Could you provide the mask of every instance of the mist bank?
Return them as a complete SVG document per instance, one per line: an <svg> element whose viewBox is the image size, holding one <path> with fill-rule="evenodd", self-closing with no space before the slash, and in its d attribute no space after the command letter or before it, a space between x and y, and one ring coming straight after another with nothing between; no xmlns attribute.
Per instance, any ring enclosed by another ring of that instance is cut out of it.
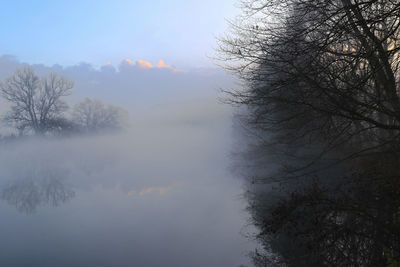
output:
<svg viewBox="0 0 400 267"><path fill-rule="evenodd" d="M0 209L3 215L2 228L8 230L4 233L1 248L1 263L7 264L52 266L56 265L91 266L96 264L119 266L132 265L153 266L234 266L249 262L245 254L255 247L243 234L247 218L240 181L232 178L229 172L229 161L230 133L229 112L217 117L201 115L202 122L189 121L184 117L167 120L166 116L173 114L172 110L170 114L160 113L135 122L135 128L116 134L106 134L94 136L76 136L68 138L43 138L35 137L1 146L0 152Z"/></svg>
<svg viewBox="0 0 400 267"><path fill-rule="evenodd" d="M86 97L93 98L97 98L107 103L121 106L132 113L139 112L153 108L160 104L171 102L179 101L183 99L194 99L215 96L221 88L230 88L235 87L235 82L232 77L228 75L222 70L218 68L209 68L187 69L183 70L164 64L168 67L159 67L155 64L150 67L141 61L133 62L130 60L124 60L116 66L110 65L106 65L96 68L87 63L81 63L71 66L65 66L57 65L49 66L38 64L31 65L21 62L15 57L8 55L4 55L0 57L0 79L3 79L13 74L15 70L28 66L32 67L39 76L46 76L53 72L65 77L74 82L73 92L69 101L73 104ZM7 105L2 105L3 109Z"/></svg>

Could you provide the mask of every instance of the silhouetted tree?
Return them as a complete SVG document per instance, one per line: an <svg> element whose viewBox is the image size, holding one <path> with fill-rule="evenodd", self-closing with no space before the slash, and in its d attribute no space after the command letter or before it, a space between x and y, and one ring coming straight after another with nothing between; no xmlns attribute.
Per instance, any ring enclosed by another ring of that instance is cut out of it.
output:
<svg viewBox="0 0 400 267"><path fill-rule="evenodd" d="M70 90L73 86L72 82L53 73L46 77L41 78L35 74L33 69L29 67L25 67L24 69L18 70L10 77L6 79L1 83L0 88L2 95L11 105L11 110L5 117L6 121L17 128L21 132L28 130L32 130L36 134L43 134L59 126L53 122L61 121L63 112L67 109L67 104L61 99L65 96L69 95Z"/></svg>
<svg viewBox="0 0 400 267"><path fill-rule="evenodd" d="M233 34L221 39L220 51L229 64L227 68L233 71L244 81L242 89L228 92L230 103L245 105L248 109L247 124L257 137L251 161L259 164L261 170L251 170L250 205L255 221L261 231L259 237L267 249L278 254L276 264L286 264L290 266L386 266L389 258L397 261L400 256L400 227L399 162L400 99L399 95L400 85L399 64L400 2L383 0L250 0L243 2L244 15L232 24ZM276 186L279 190L261 190L257 183L268 183L269 187ZM274 173L266 171L263 165L272 163L278 167ZM256 259L263 259L263 255L256 255Z"/></svg>

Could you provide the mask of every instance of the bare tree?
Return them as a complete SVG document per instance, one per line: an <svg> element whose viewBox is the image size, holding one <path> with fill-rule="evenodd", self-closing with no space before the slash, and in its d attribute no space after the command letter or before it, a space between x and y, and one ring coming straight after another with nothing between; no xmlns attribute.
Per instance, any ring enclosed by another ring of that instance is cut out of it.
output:
<svg viewBox="0 0 400 267"><path fill-rule="evenodd" d="M303 126L296 129L297 136L312 135L312 129L320 129L314 123L324 120L325 137L335 142L324 149L328 150L346 140L347 146L353 142L359 147L361 140L370 139L362 145L366 152L373 152L375 147L385 145L389 150L392 145L388 145L389 139L396 142L399 136L400 124L400 99L398 95L400 88L399 62L400 23L398 19L400 9L398 1L358 1L336 0L322 1L300 0L283 0L275 1L252 0L244 2L245 15L233 26L234 34L222 39L220 49L224 59L232 63L226 67L235 72L248 86L248 90L230 92L233 102L247 105L252 109L253 121L259 127L279 129L292 127L291 123L305 122ZM334 140L335 134L341 137Z"/></svg>
<svg viewBox="0 0 400 267"><path fill-rule="evenodd" d="M251 170L253 194L249 194L250 207L257 225L261 230L259 236L264 245L275 250L288 266L384 266L400 260L400 217L399 176L398 167L400 163L400 57L400 2L396 0L243 0L244 13L240 19L232 23L233 33L220 40L222 59L228 62L227 68L231 70L243 80L243 87L236 91L227 91L231 103L245 105L248 109L247 124L256 136L256 159L263 168L259 172ZM273 174L264 171L268 158L275 158L275 163L281 167ZM253 189L258 182L274 184L278 187L277 191Z"/></svg>
<svg viewBox="0 0 400 267"><path fill-rule="evenodd" d="M57 127L57 123L62 117L63 112L67 109L67 105L61 98L70 94L70 90L73 86L73 82L70 81L53 73L46 77L41 78L35 74L33 69L28 66L23 69L15 71L14 75L6 79L1 83L0 88L2 95L11 105L11 110L5 117L6 121L17 128L21 133L26 130L30 130L37 134L43 134Z"/></svg>
<svg viewBox="0 0 400 267"><path fill-rule="evenodd" d="M124 121L126 114L126 112L120 108L112 105L107 105L96 99L94 100L87 98L85 100L75 105L73 111L73 121L80 128L87 132L96 132L108 130L116 130L121 129L124 125Z"/></svg>

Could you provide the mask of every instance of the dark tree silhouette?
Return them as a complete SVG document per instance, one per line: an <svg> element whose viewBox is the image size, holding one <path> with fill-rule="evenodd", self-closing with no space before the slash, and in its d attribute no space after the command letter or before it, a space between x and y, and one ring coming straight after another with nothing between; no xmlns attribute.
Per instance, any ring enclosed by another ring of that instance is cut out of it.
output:
<svg viewBox="0 0 400 267"><path fill-rule="evenodd" d="M58 127L59 121L61 121L63 112L67 109L67 104L61 99L65 96L69 95L70 90L73 86L72 82L53 73L46 77L41 78L35 74L33 69L29 67L25 67L24 69L18 70L10 77L6 79L1 83L0 88L2 95L11 105L11 110L5 117L6 121L17 128L21 133L25 131L32 131L36 134L43 134Z"/></svg>
<svg viewBox="0 0 400 267"><path fill-rule="evenodd" d="M230 103L244 105L248 108L247 125L254 135L256 147L252 151L251 186L249 196L250 208L261 231L259 237L266 249L276 253L275 263L293 266L384 266L399 260L400 254L400 198L399 147L400 113L400 78L399 65L400 1L382 0L271 0L251 0L243 2L244 15L232 24L232 34L220 39L220 51L227 68L235 73L243 82L242 90L228 91ZM255 262L260 265L266 264L272 258L266 254L254 253ZM276 186L279 190L262 190L258 183L267 183L269 188ZM276 172L265 170L266 163Z"/></svg>

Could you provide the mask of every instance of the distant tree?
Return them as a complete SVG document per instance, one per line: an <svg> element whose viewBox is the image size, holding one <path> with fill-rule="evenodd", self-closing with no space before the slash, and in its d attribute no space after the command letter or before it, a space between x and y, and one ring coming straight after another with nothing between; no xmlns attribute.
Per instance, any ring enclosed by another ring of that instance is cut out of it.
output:
<svg viewBox="0 0 400 267"><path fill-rule="evenodd" d="M17 128L21 134L25 131L32 131L36 134L42 135L59 127L58 122L63 119L63 112L67 109L67 105L61 98L70 94L70 90L73 86L73 82L63 77L58 77L56 73L52 73L47 77L40 77L35 74L33 69L29 67L15 71L14 75L4 80L0 85L0 90L2 95L11 105L11 109L5 117L6 121Z"/></svg>
<svg viewBox="0 0 400 267"><path fill-rule="evenodd" d="M99 100L86 98L85 100L75 105L73 109L73 121L77 126L79 128L86 132L95 132L111 130L116 130L121 129L124 125L124 121L126 114L124 110L118 107L111 105L107 105Z"/></svg>

